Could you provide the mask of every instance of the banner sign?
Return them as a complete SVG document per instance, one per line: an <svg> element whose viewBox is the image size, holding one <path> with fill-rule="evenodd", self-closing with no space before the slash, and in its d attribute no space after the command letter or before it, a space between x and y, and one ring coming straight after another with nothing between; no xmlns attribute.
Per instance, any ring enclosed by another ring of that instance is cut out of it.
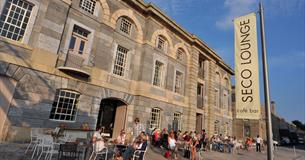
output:
<svg viewBox="0 0 305 160"><path fill-rule="evenodd" d="M247 15L234 19L235 43L235 67L236 87L235 91L236 97L236 118L243 119L260 119L260 106L259 83L258 55L257 46L257 40L256 17L256 13L252 13Z"/></svg>

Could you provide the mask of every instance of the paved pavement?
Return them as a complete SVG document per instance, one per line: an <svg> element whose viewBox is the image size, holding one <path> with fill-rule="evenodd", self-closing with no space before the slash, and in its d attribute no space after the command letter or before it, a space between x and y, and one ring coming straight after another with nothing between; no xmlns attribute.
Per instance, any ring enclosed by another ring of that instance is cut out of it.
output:
<svg viewBox="0 0 305 160"><path fill-rule="evenodd" d="M222 153L211 151L207 151L202 154L204 154L203 159L206 160L263 160L267 159L266 153L257 153L254 151L246 152L248 151L242 151L241 154L234 154L234 155L226 153ZM5 143L7 142L1 143L0 141L0 160L30 160L30 153L29 153L25 155L24 152L27 145L28 144L10 143ZM275 160L305 160L305 147L304 145L303 149L296 149L296 150L295 154L292 148L288 148L280 147L274 152L275 158ZM152 147L150 147L145 158L145 160L165 160L167 159L163 157L165 151L162 150L158 148ZM187 160L181 156L183 155L179 155L179 160ZM55 160L56 158L52 159Z"/></svg>

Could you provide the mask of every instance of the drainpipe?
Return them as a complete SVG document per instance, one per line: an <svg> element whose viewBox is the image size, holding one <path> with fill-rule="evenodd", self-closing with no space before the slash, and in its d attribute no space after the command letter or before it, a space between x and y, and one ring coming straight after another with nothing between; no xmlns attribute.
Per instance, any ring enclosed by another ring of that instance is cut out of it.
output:
<svg viewBox="0 0 305 160"><path fill-rule="evenodd" d="M67 22L71 7L72 7L72 0L70 5L69 3L69 6L66 16L63 29L60 39L60 41L57 51L58 58L57 59L55 67L57 67L59 56L61 44L64 34L64 32L66 28Z"/></svg>

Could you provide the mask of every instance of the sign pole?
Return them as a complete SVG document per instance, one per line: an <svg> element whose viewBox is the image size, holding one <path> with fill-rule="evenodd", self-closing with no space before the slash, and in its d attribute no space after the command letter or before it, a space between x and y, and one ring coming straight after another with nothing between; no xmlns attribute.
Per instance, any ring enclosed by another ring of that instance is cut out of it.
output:
<svg viewBox="0 0 305 160"><path fill-rule="evenodd" d="M261 1L259 4L260 22L261 36L262 54L263 69L264 87L264 92L266 119L267 137L267 152L268 160L272 160L274 159L273 154L273 144L272 125L271 120L270 101L269 87L268 72L267 60L266 51L265 40L264 23L263 6Z"/></svg>

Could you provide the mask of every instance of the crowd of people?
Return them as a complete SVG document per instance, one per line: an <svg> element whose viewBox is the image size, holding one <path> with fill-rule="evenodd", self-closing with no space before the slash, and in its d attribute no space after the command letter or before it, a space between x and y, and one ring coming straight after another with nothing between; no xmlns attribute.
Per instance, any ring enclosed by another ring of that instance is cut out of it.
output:
<svg viewBox="0 0 305 160"><path fill-rule="evenodd" d="M242 141L237 141L236 137L228 136L224 136L221 134L216 134L209 137L203 128L199 134L195 131L186 131L183 133L179 130L177 131L173 130L169 130L165 128L161 131L160 129L155 128L149 133L145 133L145 127L140 122L139 118L136 118L133 125L131 135L128 139L124 130L122 130L117 138L112 141L117 146L115 154L115 158L119 160L121 159L126 160L132 159L133 155L136 150L140 150L144 151L150 142L153 146L165 151L163 155L167 158L178 159L178 155L182 155L186 158L194 160L197 159L202 159L204 156L202 151L211 150L220 152L233 153L239 153L239 149L245 149L249 151L254 145L255 142L256 150L257 152L261 152L261 148L263 144L263 139L259 135L255 138L247 138L243 144ZM105 146L103 139L100 134L102 130L98 129L93 136L93 142L96 146L96 152L103 150ZM139 156L141 160L144 155L144 152L140 152L141 153ZM124 147L119 147L122 145Z"/></svg>

